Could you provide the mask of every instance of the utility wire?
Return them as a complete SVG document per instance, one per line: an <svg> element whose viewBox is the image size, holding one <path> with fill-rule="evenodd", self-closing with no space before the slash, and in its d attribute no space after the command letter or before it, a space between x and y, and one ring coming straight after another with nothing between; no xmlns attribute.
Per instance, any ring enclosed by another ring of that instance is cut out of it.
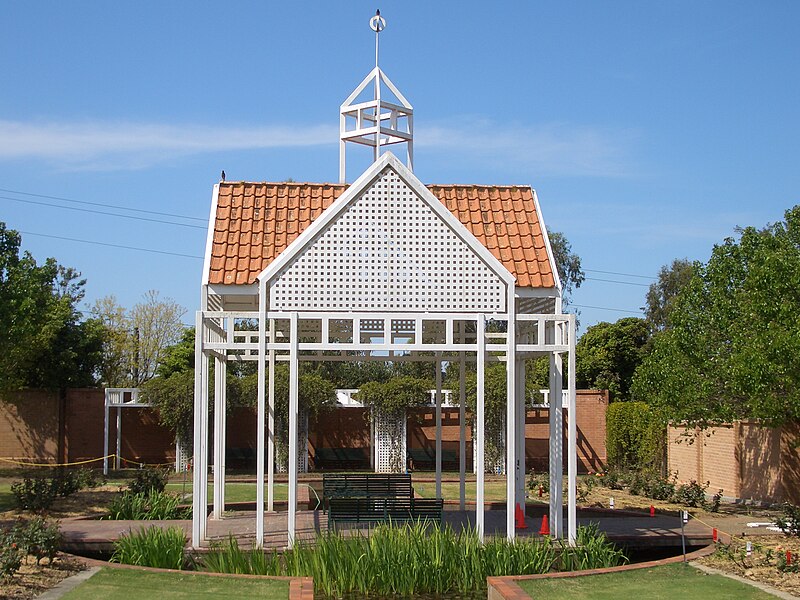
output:
<svg viewBox="0 0 800 600"><path fill-rule="evenodd" d="M4 192L9 193L28 196L48 199L87 205L97 206L141 213L173 217L198 221L203 222L207 222L206 218L195 217L171 213L162 212L103 203L78 200L61 197L0 188L0 192Z"/></svg>
<svg viewBox="0 0 800 600"><path fill-rule="evenodd" d="M88 244L132 250L152 253L165 255L169 255L203 260L204 257L200 256L152 249L100 242L96 241L45 234L27 231L19 231L22 234L62 240Z"/></svg>
<svg viewBox="0 0 800 600"><path fill-rule="evenodd" d="M618 312L633 314L640 314L643 312L642 309L635 310L631 310L615 308L594 306L585 305L569 303L567 308L572 307L585 308L590 309L611 311Z"/></svg>
<svg viewBox="0 0 800 600"><path fill-rule="evenodd" d="M584 271L589 272L621 276L639 278L643 279L654 280L658 278L651 276L646 276L634 274L610 271L591 269L583 269Z"/></svg>
<svg viewBox="0 0 800 600"><path fill-rule="evenodd" d="M590 277L586 277L585 280L590 281L595 281L609 283L617 284L634 286L643 287L650 287L649 284L621 281Z"/></svg>
<svg viewBox="0 0 800 600"><path fill-rule="evenodd" d="M22 203L38 205L68 210L98 214L123 218L134 220L158 223L184 227L206 230L205 226L180 223L158 219L113 213L91 209L65 206L32 200L27 200L5 196L0 196L0 199L8 200Z"/></svg>

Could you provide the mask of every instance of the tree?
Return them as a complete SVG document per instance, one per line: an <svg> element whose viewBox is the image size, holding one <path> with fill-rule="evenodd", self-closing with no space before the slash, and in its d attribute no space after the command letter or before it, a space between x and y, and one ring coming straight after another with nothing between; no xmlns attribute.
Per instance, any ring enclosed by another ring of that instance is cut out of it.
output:
<svg viewBox="0 0 800 600"><path fill-rule="evenodd" d="M563 233L557 232L549 232L549 236L550 244L562 287L562 298L564 307L568 305L573 291L579 288L585 279L585 274L581 267L581 259L577 254L573 253L571 245Z"/></svg>
<svg viewBox="0 0 800 600"><path fill-rule="evenodd" d="M695 269L693 263L685 259L675 259L670 266L665 265L660 268L657 282L651 284L646 295L646 306L641 308L645 311L645 317L651 327L655 331L663 330L668 326L669 316L672 311L674 302L680 291L688 285L694 275Z"/></svg>
<svg viewBox="0 0 800 600"><path fill-rule="evenodd" d="M181 339L185 329L181 321L186 310L170 298L160 298L158 291L151 290L144 295L144 299L129 311L120 306L114 296L105 297L95 303L93 311L104 325L105 331L103 350L104 359L101 369L102 379L105 384L112 387L138 387L155 376L167 349Z"/></svg>
<svg viewBox="0 0 800 600"><path fill-rule="evenodd" d="M759 418L770 426L800 420L800 307L800 205L785 212L785 221L759 229L751 227L738 231L739 239L729 238L715 247L707 264L696 266L696 275L675 300L670 319L671 327L654 338L653 351L636 373L633 390L636 397L662 408L673 419L700 426L746 418Z"/></svg>
<svg viewBox="0 0 800 600"><path fill-rule="evenodd" d="M0 222L0 318L4 331L0 338L0 394L27 387L63 388L72 385L92 385L99 355L99 339L96 324L81 321L82 316L76 307L83 297L85 282L75 270L59 265L54 258L48 258L40 266L28 252L20 254L21 238L18 232L7 229L5 223Z"/></svg>
<svg viewBox="0 0 800 600"><path fill-rule="evenodd" d="M645 356L650 335L650 330L645 320L637 317L626 317L614 323L602 322L588 328L576 344L576 385L581 388L607 389L611 400L629 400L629 389L636 369Z"/></svg>

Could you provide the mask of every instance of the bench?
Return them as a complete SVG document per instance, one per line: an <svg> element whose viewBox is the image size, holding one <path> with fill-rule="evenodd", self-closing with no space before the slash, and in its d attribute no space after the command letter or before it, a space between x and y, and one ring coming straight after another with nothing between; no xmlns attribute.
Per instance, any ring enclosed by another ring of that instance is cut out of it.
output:
<svg viewBox="0 0 800 600"><path fill-rule="evenodd" d="M413 499L414 494L410 474L379 473L323 473L323 505L327 508L331 499L336 498L355 498L378 499L388 498L405 499Z"/></svg>
<svg viewBox="0 0 800 600"><path fill-rule="evenodd" d="M336 524L347 523L363 524L386 523L430 522L441 523L443 510L443 499L439 499L395 497L333 497L329 499L328 522L328 529L334 529Z"/></svg>
<svg viewBox="0 0 800 600"><path fill-rule="evenodd" d="M428 451L426 448L413 448L408 451L409 457L413 462L413 466L414 470L435 470L435 450ZM459 470L459 462L457 453L452 450L442 449L442 466L443 470Z"/></svg>
<svg viewBox="0 0 800 600"><path fill-rule="evenodd" d="M244 447L238 448L227 448L225 452L226 453L226 457L225 461L227 466L239 468L247 468L253 466L255 463L255 452L254 448Z"/></svg>
<svg viewBox="0 0 800 600"><path fill-rule="evenodd" d="M350 469L364 468L369 466L369 457L366 451L362 448L315 448L313 459L314 469L335 468L352 468Z"/></svg>

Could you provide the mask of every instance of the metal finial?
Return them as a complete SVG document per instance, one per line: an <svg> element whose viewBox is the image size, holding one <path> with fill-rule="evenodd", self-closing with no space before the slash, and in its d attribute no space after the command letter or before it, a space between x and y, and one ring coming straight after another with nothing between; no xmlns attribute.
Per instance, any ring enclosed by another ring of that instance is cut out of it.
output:
<svg viewBox="0 0 800 600"><path fill-rule="evenodd" d="M380 15L380 11L378 8L375 15L371 18L369 23L372 30L375 31L375 63L376 67L378 66L379 42L379 33L384 30L386 26L386 22L385 18Z"/></svg>

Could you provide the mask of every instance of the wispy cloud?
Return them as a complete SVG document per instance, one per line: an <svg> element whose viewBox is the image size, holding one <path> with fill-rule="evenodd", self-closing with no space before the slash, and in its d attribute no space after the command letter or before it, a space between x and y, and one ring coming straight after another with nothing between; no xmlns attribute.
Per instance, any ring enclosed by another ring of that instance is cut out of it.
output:
<svg viewBox="0 0 800 600"><path fill-rule="evenodd" d="M0 120L0 159L43 159L63 168L139 168L149 166L163 159L212 152L315 146L334 143L338 136L337 128L326 126L292 127L285 126L217 127L198 125L177 125L125 122L17 122Z"/></svg>
<svg viewBox="0 0 800 600"><path fill-rule="evenodd" d="M458 123L434 126L420 131L417 136L420 146L433 146L446 149L460 156L470 155L496 167L531 170L535 175L622 177L634 175L637 169L632 158L638 135L635 131L627 130L622 131L563 123L537 124L499 124L482 119L461 119Z"/></svg>
<svg viewBox="0 0 800 600"><path fill-rule="evenodd" d="M27 122L0 120L0 160L35 159L47 161L56 168L71 170L108 170L145 168L168 159L214 152L242 151L334 145L338 139L337 127L326 125L283 126L212 126L192 124L161 124L155 123L79 121L70 122L38 121ZM484 119L460 119L451 123L429 123L416 131L417 146L446 150L467 164L479 161L483 167L526 169L538 175L601 176L610 177L629 176L633 170L631 155L636 136L630 132L617 132L588 127L565 124L529 125L500 125Z"/></svg>

